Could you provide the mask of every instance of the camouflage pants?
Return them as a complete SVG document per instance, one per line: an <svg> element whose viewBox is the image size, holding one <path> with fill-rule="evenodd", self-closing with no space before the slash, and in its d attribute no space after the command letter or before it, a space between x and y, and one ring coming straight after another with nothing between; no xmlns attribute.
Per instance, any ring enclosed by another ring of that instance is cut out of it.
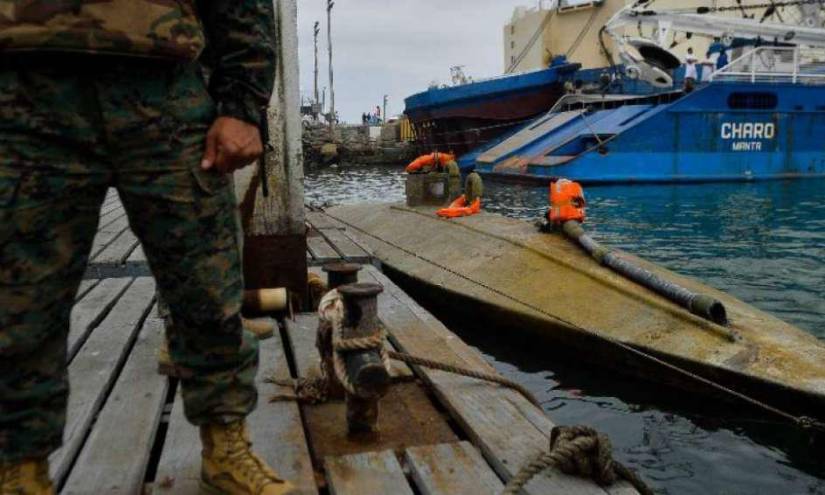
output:
<svg viewBox="0 0 825 495"><path fill-rule="evenodd" d="M256 341L242 330L240 311L242 288L234 197L228 177L199 170L206 131L216 115L199 70L193 66L170 67L142 62L88 60L55 66L55 62L0 66L0 461L45 455L61 446L68 392L66 361L70 312L90 253L99 220L99 211L108 187L118 188L133 230L142 243L160 292L169 306L174 324L169 330L170 352L177 365L192 372L182 383L186 415L192 423L229 422L245 417L258 401L253 379L258 368Z"/></svg>

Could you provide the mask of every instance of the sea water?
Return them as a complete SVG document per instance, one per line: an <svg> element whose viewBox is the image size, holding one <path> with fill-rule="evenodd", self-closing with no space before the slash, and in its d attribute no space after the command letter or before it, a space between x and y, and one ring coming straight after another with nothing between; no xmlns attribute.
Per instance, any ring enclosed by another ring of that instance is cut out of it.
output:
<svg viewBox="0 0 825 495"><path fill-rule="evenodd" d="M618 458L639 472L661 494L825 494L825 457L820 446L811 446L807 434L768 415L719 404L703 396L695 397L575 363L575 359L560 360L525 340L497 338L494 332L484 333L460 328L461 321L447 321L465 340L483 353L503 374L524 384L541 400L548 413L560 424L586 423L610 435ZM625 250L730 293L825 340L825 178L794 181L685 185L587 187L588 212L587 229L599 241ZM316 171L306 177L307 201L332 204L403 200L404 181L401 167L356 167ZM528 221L542 216L547 207L547 188L490 183L485 184L484 209Z"/></svg>

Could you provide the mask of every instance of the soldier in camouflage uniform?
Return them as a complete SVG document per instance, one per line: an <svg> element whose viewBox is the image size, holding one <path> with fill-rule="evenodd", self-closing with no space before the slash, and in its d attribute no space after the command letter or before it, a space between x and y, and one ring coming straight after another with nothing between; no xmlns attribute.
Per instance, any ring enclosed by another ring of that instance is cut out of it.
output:
<svg viewBox="0 0 825 495"><path fill-rule="evenodd" d="M244 419L256 405L257 346L242 330L240 315L242 285L234 199L227 173L254 161L263 152L257 124L270 95L274 72L274 30L271 0L0 0L0 494L53 493L46 458L61 445L68 395L66 360L70 311L90 253L102 202L109 187L116 187L175 322L168 338L175 365L188 371L181 383L187 418L202 429L204 483L221 493L284 494L292 488L252 453ZM208 85L202 67L209 68Z"/></svg>

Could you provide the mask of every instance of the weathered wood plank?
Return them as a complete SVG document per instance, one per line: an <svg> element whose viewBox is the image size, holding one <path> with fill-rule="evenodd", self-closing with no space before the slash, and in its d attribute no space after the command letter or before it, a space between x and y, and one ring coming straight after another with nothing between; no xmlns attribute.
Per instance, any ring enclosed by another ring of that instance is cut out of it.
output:
<svg viewBox="0 0 825 495"><path fill-rule="evenodd" d="M96 493L119 494L134 494L142 492L144 479L167 394L168 379L156 373L157 350L163 335L163 323L155 311L146 321L116 385L104 406L61 493L66 494L89 494Z"/></svg>
<svg viewBox="0 0 825 495"><path fill-rule="evenodd" d="M88 279L81 281L75 299L76 302L79 301L85 297L100 281L99 279Z"/></svg>
<svg viewBox="0 0 825 495"><path fill-rule="evenodd" d="M345 235L343 231L335 229L323 231L323 234L331 245L347 260L355 262L364 262L369 260L369 254Z"/></svg>
<svg viewBox="0 0 825 495"><path fill-rule="evenodd" d="M338 229L340 228L340 224L321 212L306 210L306 217L307 221L315 230Z"/></svg>
<svg viewBox="0 0 825 495"><path fill-rule="evenodd" d="M485 458L502 478L508 479L539 452L548 448L553 422L518 393L498 386L433 370L421 369L417 374L430 384L444 406L464 430L472 442L480 448ZM370 278L384 286L385 290L379 297L379 317L385 323L393 341L401 351L487 372L496 372L482 357L435 319L422 319L417 316L424 310L374 267L365 267L360 278L365 281ZM563 493L570 494L605 494L605 490L586 480L553 471L552 476L545 474L538 475L526 488L527 494Z"/></svg>
<svg viewBox="0 0 825 495"><path fill-rule="evenodd" d="M125 210L110 218L107 218L105 222L100 222L98 228L98 232L112 232L119 233L124 229L129 227L129 221Z"/></svg>
<svg viewBox="0 0 825 495"><path fill-rule="evenodd" d="M123 264L128 257L139 244L138 240L131 230L126 230L93 259L92 264L115 264L113 265Z"/></svg>
<svg viewBox="0 0 825 495"><path fill-rule="evenodd" d="M93 260L123 233L129 230L128 221L124 221L125 225L118 225L111 228L105 227L99 230L94 238L89 260Z"/></svg>
<svg viewBox="0 0 825 495"><path fill-rule="evenodd" d="M144 318L150 310L155 290L154 280L150 278L142 278L136 280L119 300L110 313L88 339L69 366L68 373L72 388L69 400L63 447L50 456L52 478L59 484L64 480L73 461L86 436L88 430L115 380Z"/></svg>
<svg viewBox="0 0 825 495"><path fill-rule="evenodd" d="M106 279L102 281L72 308L70 328L68 338L68 357L69 363L73 359L79 348L86 339L91 331L106 317L123 293L132 282L129 278L121 279Z"/></svg>
<svg viewBox="0 0 825 495"><path fill-rule="evenodd" d="M503 490L503 484L474 447L467 442L454 443L409 448L405 452L405 458L410 468L413 479L421 495L497 495Z"/></svg>
<svg viewBox="0 0 825 495"><path fill-rule="evenodd" d="M261 365L257 380L260 396L259 406L248 420L255 451L280 474L298 487L297 494L310 495L318 494L312 466L297 404L293 402L268 403L270 395L285 393L281 388L265 382L268 377L275 376L286 380L290 376L279 332L274 337L260 343L260 359ZM158 494L192 495L199 494L200 464L200 442L197 429L187 422L183 413L183 404L179 393L174 403L168 431L155 480L153 493Z"/></svg>
<svg viewBox="0 0 825 495"><path fill-rule="evenodd" d="M309 235L307 238L307 244L309 250L313 256L313 262L323 263L339 261L342 259L336 250L321 236L315 232L314 235Z"/></svg>
<svg viewBox="0 0 825 495"><path fill-rule="evenodd" d="M142 246L138 245L136 249L132 252L126 260L126 264L133 263L143 263L147 262L146 256Z"/></svg>
<svg viewBox="0 0 825 495"><path fill-rule="evenodd" d="M331 495L414 495L394 454L390 451L365 453L341 457L329 457L325 459L325 466Z"/></svg>
<svg viewBox="0 0 825 495"><path fill-rule="evenodd" d="M314 377L319 376L319 355L315 344L318 324L318 318L316 314L300 314L295 316L295 320L287 320L287 329L289 334L290 342L299 377ZM391 362L390 376L395 380L407 380L414 378L414 373L406 364L396 361ZM392 350L396 350L388 340L385 345Z"/></svg>

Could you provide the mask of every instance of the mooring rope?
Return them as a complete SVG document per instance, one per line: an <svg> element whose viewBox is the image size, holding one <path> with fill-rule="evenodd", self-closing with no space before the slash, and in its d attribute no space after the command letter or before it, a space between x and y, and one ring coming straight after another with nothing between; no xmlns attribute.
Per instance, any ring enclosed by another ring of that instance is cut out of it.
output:
<svg viewBox="0 0 825 495"><path fill-rule="evenodd" d="M616 347L657 365L668 369L686 377L783 418L803 429L814 429L825 433L825 423L814 418L802 415L798 416L773 406L762 401L730 388L638 349L600 331L583 327L489 285L459 272L436 261L431 260L392 242L381 238L363 229L329 213L323 212L329 217L362 234L394 248L406 254L447 272L466 281L479 286L497 295L528 308L570 328L593 335Z"/></svg>
<svg viewBox="0 0 825 495"><path fill-rule="evenodd" d="M447 372L501 385L516 391L537 407L541 408L541 404L535 396L521 384L495 374L480 372L472 369L396 351L388 351L385 347L386 333L383 329L375 335L364 337L344 339L342 335L344 316L343 300L338 290L332 290L323 297L319 309L319 335L331 330L333 338L332 344L333 350L334 374L346 391L352 395L357 395L356 389L349 379L343 357L344 352L375 351L379 353L386 369L389 373L391 369L390 359L408 364ZM313 404L325 403L329 398L330 374L321 358L320 365L321 377L301 378L294 380L279 380L271 376L267 381L278 385L292 387L295 393L294 397L281 395L273 397L271 401L292 400Z"/></svg>
<svg viewBox="0 0 825 495"><path fill-rule="evenodd" d="M508 482L501 495L518 495L521 491L535 476L549 468L555 468L566 474L589 478L600 486L610 486L620 479L626 480L642 495L653 495L652 490L631 470L612 458L612 446L608 437L587 426L559 426L552 429L549 451L540 454L526 464Z"/></svg>

